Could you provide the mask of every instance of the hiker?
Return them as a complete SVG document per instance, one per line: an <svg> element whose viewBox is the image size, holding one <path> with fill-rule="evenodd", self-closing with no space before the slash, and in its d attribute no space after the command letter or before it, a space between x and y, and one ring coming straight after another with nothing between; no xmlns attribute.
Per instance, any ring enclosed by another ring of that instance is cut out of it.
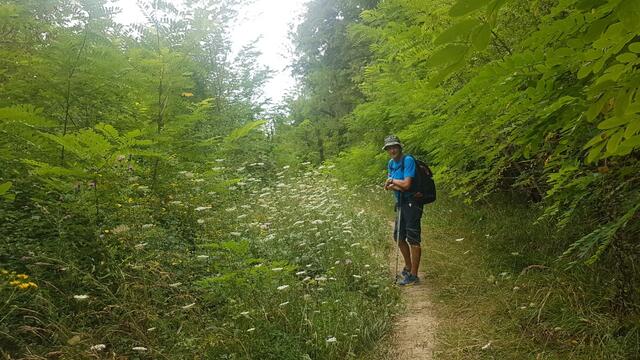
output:
<svg viewBox="0 0 640 360"><path fill-rule="evenodd" d="M412 156L403 154L403 148L399 138L393 134L385 137L383 149L389 154L390 158L388 165L388 177L384 189L395 191L397 215L394 228L394 238L405 261L405 266L401 273L402 279L398 285L411 285L419 282L418 273L421 255L421 220L424 203L416 200L415 194L409 191L416 176L416 161Z"/></svg>

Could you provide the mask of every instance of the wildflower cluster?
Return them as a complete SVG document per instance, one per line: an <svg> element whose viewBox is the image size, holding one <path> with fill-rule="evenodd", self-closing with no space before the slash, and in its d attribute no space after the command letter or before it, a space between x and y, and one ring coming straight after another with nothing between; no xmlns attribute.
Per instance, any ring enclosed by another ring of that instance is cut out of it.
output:
<svg viewBox="0 0 640 360"><path fill-rule="evenodd" d="M256 358L281 354L285 359L314 354L319 358L342 358L351 352L367 349L373 340L384 335L397 300L395 292L390 285L385 254L388 237L385 219L374 218L365 211L360 196L318 170L309 168L300 174L286 167L277 173L275 181L265 181L249 176L242 180L247 197L231 206L224 207L218 215L225 218L215 223L226 228L227 241L208 243L197 256L218 259L210 268L211 275L197 282L207 293L202 306L217 304L221 318L221 338L231 335L237 340L224 342L226 347L215 352L216 357L239 352L238 342ZM284 338L266 347L274 333L283 334Z"/></svg>
<svg viewBox="0 0 640 360"><path fill-rule="evenodd" d="M22 290L35 289L39 287L35 282L31 281L29 275L25 274L19 274L14 271L9 271L1 268L0 273L4 279L3 280L10 286Z"/></svg>

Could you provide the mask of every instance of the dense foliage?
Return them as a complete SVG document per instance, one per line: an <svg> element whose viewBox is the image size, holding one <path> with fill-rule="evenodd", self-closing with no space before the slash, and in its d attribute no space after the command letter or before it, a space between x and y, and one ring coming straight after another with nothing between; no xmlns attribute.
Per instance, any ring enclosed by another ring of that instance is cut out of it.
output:
<svg viewBox="0 0 640 360"><path fill-rule="evenodd" d="M332 120L347 129L348 144L336 144L333 150L321 149L315 151L342 152L337 164L344 173L379 175L383 158L379 150L382 137L391 132L399 134L411 151L424 156L438 168L438 180L448 185L448 191L472 201L500 191L509 190L526 194L562 226L579 223L585 231L566 250L563 257L591 264L606 253L628 281L638 281L627 269L633 268L639 252L637 240L640 203L639 180L640 118L638 54L640 50L640 3L632 0L555 0L527 1L484 0L434 1L394 0L380 2L375 8L361 11L359 18L329 29L316 25L334 21L335 14L316 11L320 4L337 9L354 5L352 1L318 1L312 2L296 36L306 38L311 26L319 39L332 36L336 28L348 28L348 37L344 41L353 45L344 55L349 60L354 50L367 45L370 53L361 56L348 85L335 84L325 73L344 73L340 59L343 53L322 52L309 60L317 46L310 49L305 41L297 41L298 65L305 68L303 94L293 103L294 115L302 102L306 107L292 124L292 132L315 126L326 127L327 120L316 115L326 106L313 100L339 96L353 108L352 113L333 116ZM356 85L362 97L352 99L341 94L352 91ZM620 291L637 293L633 284L628 282ZM373 180L373 176L351 178L357 182ZM319 132L318 142L326 143Z"/></svg>
<svg viewBox="0 0 640 360"><path fill-rule="evenodd" d="M108 0L0 0L0 347L0 355L9 358L163 357L242 358L306 359L366 357L388 330L397 300L388 278L384 242L388 225L373 204L384 202L365 185L383 180L386 156L380 149L382 137L392 132L401 136L409 151L433 163L444 201L431 208L449 212L430 217L444 229L486 242L465 249L496 254L458 280L445 261L431 270L457 282L453 289L435 280L433 288L458 294L456 287L479 289L477 278L489 274L491 286L504 286L490 294L470 291L452 303L467 303L474 295L490 305L494 295L516 300L521 313L510 312L506 299L496 312L508 309L509 331L522 331L507 341L534 341L518 351L554 340L561 353L588 357L591 350L623 357L637 353L640 276L638 268L640 221L640 1L629 0L311 0L291 38L297 55L291 66L300 86L281 111L271 111L260 90L271 72L257 63L258 52L250 45L233 55L228 31L245 0L184 0L182 6L163 0L138 0L144 19L128 27L113 21L117 11ZM496 217L503 213L524 215L501 223ZM566 346L580 338L579 354ZM528 269L552 270L540 275L528 275ZM505 198L519 211L511 213Z"/></svg>
<svg viewBox="0 0 640 360"><path fill-rule="evenodd" d="M259 54L251 45L232 55L229 27L243 2L234 0L186 1L180 9L166 1L139 1L144 16L139 25L124 26L113 21L117 10L103 0L0 1L0 242L0 358L100 358L193 358L195 352L204 358L343 358L358 355L386 333L396 294L388 285L385 259L380 257L380 232L387 224L369 215L350 213L357 206L338 185L296 161L288 172L275 163L260 90L270 73L256 61ZM299 168L310 173L294 180Z"/></svg>

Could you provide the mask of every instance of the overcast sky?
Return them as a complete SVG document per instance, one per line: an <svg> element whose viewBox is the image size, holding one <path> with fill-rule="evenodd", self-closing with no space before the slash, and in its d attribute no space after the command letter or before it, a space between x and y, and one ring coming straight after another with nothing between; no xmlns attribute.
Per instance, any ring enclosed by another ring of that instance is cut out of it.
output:
<svg viewBox="0 0 640 360"><path fill-rule="evenodd" d="M303 5L308 0L255 0L253 4L242 11L231 35L235 51L250 42L261 36L256 46L262 53L260 61L276 72L272 80L266 85L265 96L271 98L275 102L281 100L287 90L294 85L294 81L286 67L290 61L288 34L291 23L296 23L303 10ZM117 6L123 9L122 13L115 19L118 21L127 24L143 21L135 0L114 0ZM179 0L173 0L179 4Z"/></svg>

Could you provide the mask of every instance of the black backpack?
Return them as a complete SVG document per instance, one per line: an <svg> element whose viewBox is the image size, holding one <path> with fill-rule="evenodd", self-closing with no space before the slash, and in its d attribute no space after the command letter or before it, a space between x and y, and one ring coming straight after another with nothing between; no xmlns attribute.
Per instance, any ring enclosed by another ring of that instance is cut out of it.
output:
<svg viewBox="0 0 640 360"><path fill-rule="evenodd" d="M426 163L410 155L405 155L406 156L411 156L414 160L416 164L416 175L411 185L410 190L414 195L415 199L423 204L433 203L436 199L436 190L435 183L433 179L433 173ZM404 156L403 157L401 163L401 168L404 172Z"/></svg>

